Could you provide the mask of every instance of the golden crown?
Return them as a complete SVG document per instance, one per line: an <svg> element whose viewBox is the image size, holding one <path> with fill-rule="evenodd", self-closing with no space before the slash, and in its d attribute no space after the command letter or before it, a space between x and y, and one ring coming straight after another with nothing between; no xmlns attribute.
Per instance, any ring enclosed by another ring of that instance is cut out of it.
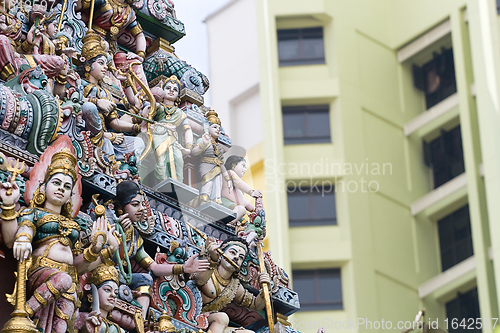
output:
<svg viewBox="0 0 500 333"><path fill-rule="evenodd" d="M173 75L171 76L167 79L166 78L165 82L163 86L164 86L169 82L176 82L174 83L178 84L179 90L181 86L181 83L177 77L176 75Z"/></svg>
<svg viewBox="0 0 500 333"><path fill-rule="evenodd" d="M205 116L208 121L209 121L211 125L216 124L221 125L221 122L219 118L217 113L213 110L211 110L207 112Z"/></svg>
<svg viewBox="0 0 500 333"><path fill-rule="evenodd" d="M77 175L76 168L77 160L75 156L71 152L68 148L63 148L62 150L56 153L52 156L51 163L48 168L45 175L45 182L47 182L54 174L61 173L68 175L73 179L73 183L76 183L77 179Z"/></svg>
<svg viewBox="0 0 500 333"><path fill-rule="evenodd" d="M89 273L88 283L91 283L98 286L107 281L113 281L119 285L119 277L117 269L113 266L109 266L105 264L101 264Z"/></svg>
<svg viewBox="0 0 500 333"><path fill-rule="evenodd" d="M92 31L88 31L82 40L83 44L81 55L88 61L92 59L97 56L106 56L107 53L104 46L104 42L101 36L96 33Z"/></svg>

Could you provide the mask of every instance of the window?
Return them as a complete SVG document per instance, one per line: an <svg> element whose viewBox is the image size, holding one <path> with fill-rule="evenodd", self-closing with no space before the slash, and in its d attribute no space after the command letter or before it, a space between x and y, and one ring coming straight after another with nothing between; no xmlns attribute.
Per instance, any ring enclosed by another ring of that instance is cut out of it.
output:
<svg viewBox="0 0 500 333"><path fill-rule="evenodd" d="M278 42L279 64L281 66L295 65L318 64L325 63L323 36L323 27L317 27L315 28L290 29L278 30Z"/></svg>
<svg viewBox="0 0 500 333"><path fill-rule="evenodd" d="M478 333L483 331L481 329L477 329L479 325L476 326L476 318L481 318L480 315L477 288L463 294L458 294L457 298L447 303L446 304L446 315L449 320L448 325L449 333ZM458 327L454 329L451 324L451 320L455 318L457 319L459 324L465 319L466 326L462 325L458 325ZM489 320L488 324L492 325L491 319L484 319L484 321ZM472 322L474 324L469 327Z"/></svg>
<svg viewBox="0 0 500 333"><path fill-rule="evenodd" d="M284 143L289 144L327 143L331 142L330 132L329 105L316 105L312 106L302 106L282 107L283 119Z"/></svg>
<svg viewBox="0 0 500 333"><path fill-rule="evenodd" d="M295 291L298 293L301 306L301 310L306 311L329 310L343 310L342 291L340 268L335 269L298 270L292 270L294 292Z"/></svg>
<svg viewBox="0 0 500 333"><path fill-rule="evenodd" d="M433 59L421 67L414 65L413 70L414 83L415 87L425 93L426 103L427 110L428 109L453 94L457 92L455 73L454 69L453 50L443 48L441 54L435 53L433 55Z"/></svg>
<svg viewBox="0 0 500 333"><path fill-rule="evenodd" d="M442 271L444 271L473 255L473 253L469 209L467 205L438 221L438 229L441 255Z"/></svg>
<svg viewBox="0 0 500 333"><path fill-rule="evenodd" d="M334 188L318 187L306 188L299 186L295 188L287 188L289 223L289 227L302 226L329 225L337 225Z"/></svg>
<svg viewBox="0 0 500 333"><path fill-rule="evenodd" d="M463 156L461 133L460 126L458 126L448 132L442 131L441 136L429 143L424 142L424 155L425 163L432 168L434 184L434 188L438 187L450 180L461 174L465 171Z"/></svg>

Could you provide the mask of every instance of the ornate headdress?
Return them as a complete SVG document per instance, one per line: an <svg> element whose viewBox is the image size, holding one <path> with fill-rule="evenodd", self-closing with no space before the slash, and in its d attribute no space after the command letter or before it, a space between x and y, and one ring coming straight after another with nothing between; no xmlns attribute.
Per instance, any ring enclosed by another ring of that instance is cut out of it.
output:
<svg viewBox="0 0 500 333"><path fill-rule="evenodd" d="M88 31L82 40L83 44L81 54L87 62L97 56L107 56L107 54L102 37L96 33L92 31Z"/></svg>
<svg viewBox="0 0 500 333"><path fill-rule="evenodd" d="M229 237L229 238L225 240L222 244L220 248L223 251L227 250L225 249L233 245L236 245L241 247L244 248L247 253L248 253L248 243L243 239L239 237Z"/></svg>
<svg viewBox="0 0 500 333"><path fill-rule="evenodd" d="M56 153L52 157L51 162L45 174L44 182L47 182L54 174L61 173L68 175L73 179L73 183L75 184L77 180L77 176L76 169L77 161L76 157L72 154L70 150L64 147L62 150Z"/></svg>
<svg viewBox="0 0 500 333"><path fill-rule="evenodd" d="M167 79L165 81L163 85L164 88L165 86L168 82L173 82L177 84L180 90L181 84L181 83L177 77L176 75L173 75L171 76Z"/></svg>
<svg viewBox="0 0 500 333"><path fill-rule="evenodd" d="M119 285L119 278L117 269L113 266L109 266L105 264L101 264L96 268L89 273L89 277L87 281L89 283L91 283L97 286L101 285L104 282L109 281L113 281Z"/></svg>
<svg viewBox="0 0 500 333"><path fill-rule="evenodd" d="M207 120L208 120L211 125L216 124L221 125L221 122L219 118L217 113L213 110L211 110L207 112L205 116Z"/></svg>

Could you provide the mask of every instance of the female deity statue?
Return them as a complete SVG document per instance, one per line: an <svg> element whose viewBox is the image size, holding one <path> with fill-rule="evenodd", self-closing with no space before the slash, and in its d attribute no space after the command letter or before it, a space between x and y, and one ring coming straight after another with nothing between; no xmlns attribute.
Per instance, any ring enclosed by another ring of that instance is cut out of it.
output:
<svg viewBox="0 0 500 333"><path fill-rule="evenodd" d="M227 182L223 182L222 193L222 201L223 205L233 210L236 214L236 219L229 223L234 224L239 220L248 212L253 212L255 208L244 196L245 193L254 198L262 197L261 191L255 190L253 189L243 181L241 179L246 172L246 162L244 158L236 155L232 155L226 160L225 165L229 177L232 181L233 188L230 190Z"/></svg>
<svg viewBox="0 0 500 333"><path fill-rule="evenodd" d="M17 260L22 261L31 257L31 265L28 271L27 290L28 300L25 305L25 310L34 321L40 332L48 332L65 333L67 329L71 331L76 311L80 304L77 295L78 275L82 274L96 266L96 261L108 239L110 248L118 249L118 242L113 234L114 227L108 232L106 218L100 218L93 224L91 236L91 245L82 251L82 245L80 241L80 225L71 218L77 213L80 201L81 184L77 174L77 161L74 155L68 148L58 149L54 146L49 147L31 173L30 181L26 184L25 201L30 203L29 207L16 212L14 208L20 196L19 189L15 183L4 183L0 189L2 229L6 244L13 247L13 254ZM43 172L51 154L56 150L51 159L43 177ZM70 144L70 139L66 137Z"/></svg>
<svg viewBox="0 0 500 333"><path fill-rule="evenodd" d="M153 90L158 93L161 100L157 105L154 119L158 122L152 126L153 145L156 157L155 174L156 178L160 181L170 177L181 182L183 181L184 156L190 154L193 144L193 134L185 113L176 106L181 84L175 75L169 78L165 83L162 90L158 88ZM183 140L184 146L179 142L177 130L181 128L184 134Z"/></svg>
<svg viewBox="0 0 500 333"><path fill-rule="evenodd" d="M103 39L98 35L89 31L83 39L82 57L86 60L78 67L79 75L89 83L84 88L84 95L86 103L82 105L83 118L90 123L95 124L96 130L92 139L93 144L100 147L107 153L114 156L118 160L123 160L128 152L134 152L138 160L146 146L140 137L124 135L124 132L136 134L141 133L141 124L134 124L130 116L124 115L121 118L116 110L117 105L113 100L112 93L101 85L104 78L108 67L108 60ZM127 96L133 96L132 87L126 87L130 90ZM107 132L107 126L114 131L115 132ZM134 100L130 104L137 105L138 101Z"/></svg>
<svg viewBox="0 0 500 333"><path fill-rule="evenodd" d="M117 185L114 203L116 215L119 216L118 222L125 233L125 240L122 244L119 252L121 256L115 255L113 260L117 261L121 275L121 279L133 290L139 292L141 296L137 297L137 301L141 304L144 318L146 317L150 301L151 287L154 281L149 273L142 273L139 271L150 272L157 276L168 276L173 274L192 273L204 271L210 266L207 260L196 260L197 255L192 256L183 265L166 263L162 264L156 263L145 251L143 245L143 239L134 225L139 222L143 214L144 207L143 205L144 197L141 189L136 183L129 181L123 181Z"/></svg>
<svg viewBox="0 0 500 333"><path fill-rule="evenodd" d="M191 153L193 156L201 155L200 162L199 171L201 178L202 185L198 199L193 206L198 206L204 202L213 201L222 204L221 198L222 184L222 177L224 177L228 183L229 192L232 192L233 184L229 176L223 163L223 150L217 142L220 133L221 123L216 112L211 110L205 115L210 125L208 129L208 133L203 134L202 138L198 140L198 144L194 147Z"/></svg>
<svg viewBox="0 0 500 333"><path fill-rule="evenodd" d="M95 293L90 294L89 301L99 306L99 310L94 309L88 314L80 314L86 317L85 322L80 332L87 333L119 333L126 332L121 327L108 319L109 314L114 308L117 302L119 278L118 273L115 267L102 264L90 272L87 282L96 286L97 290L98 302L94 302Z"/></svg>

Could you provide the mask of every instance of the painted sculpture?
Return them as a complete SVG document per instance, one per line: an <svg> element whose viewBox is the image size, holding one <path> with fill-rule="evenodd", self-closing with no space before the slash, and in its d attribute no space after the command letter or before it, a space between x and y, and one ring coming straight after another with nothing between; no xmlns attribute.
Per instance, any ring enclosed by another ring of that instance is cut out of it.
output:
<svg viewBox="0 0 500 333"><path fill-rule="evenodd" d="M71 330L75 319L75 313L80 303L77 296L78 275L92 269L92 263L95 262L107 241L114 238L112 228L108 231L104 217L99 219L93 225L90 246L82 250L80 239L80 225L72 218L79 207L78 192L81 190L77 173L75 155L66 147L54 153L57 144L43 156L40 163L33 171L28 186L36 190L25 192L25 200L29 198L30 206L17 212L14 208L20 195L18 184L4 183L0 192L2 203L2 229L7 245L13 246L14 257L20 261L31 259L31 266L27 273L28 279L27 291L29 298L24 309L36 323L39 331L64 333L67 329ZM43 163L49 160L48 155L52 155L48 167ZM44 174L42 179L37 178ZM44 181L38 186L40 180Z"/></svg>
<svg viewBox="0 0 500 333"><path fill-rule="evenodd" d="M211 313L208 318L209 324L209 330L214 333L222 333L228 328L229 322L229 318L226 313L219 311L234 300L239 305L256 310L263 310L265 306L265 301L262 293L256 296L244 288L234 273L239 271L249 251L248 245L244 239L234 237L230 237L221 244L215 242L211 242L207 245L210 264L210 269L205 272L196 274L194 278L201 291L203 302L203 306L202 311ZM262 273L259 279L260 283L269 283L270 279L268 273ZM252 331L237 328L236 332L250 332ZM216 251L219 247L223 254L222 256Z"/></svg>
<svg viewBox="0 0 500 333"><path fill-rule="evenodd" d="M179 103L178 98L180 92L181 84L176 76L172 76L159 85L163 85L163 89L157 87L152 89L153 94L157 96L159 103L157 106L154 119L157 123L152 127L153 137L153 147L156 159L155 172L156 178L161 181L171 177L181 182L183 181L184 156L190 154L193 147L193 134L186 115L178 106ZM179 140L179 129L183 134L183 141Z"/></svg>
<svg viewBox="0 0 500 333"><path fill-rule="evenodd" d="M151 287L154 281L149 273L150 272L157 276L165 276L174 274L193 273L206 270L209 266L208 260L196 260L197 255L191 257L183 264L158 264L145 252L143 244L143 239L133 224L139 221L143 215L144 205L143 203L144 199L143 194L138 185L130 181L124 181L117 185L116 193L116 197L114 202L116 211L119 216L117 222L121 227L125 240L122 244L120 250L120 256L115 256L121 275L121 280L138 293L137 301L141 304L143 311L143 317L146 318L151 296Z"/></svg>
<svg viewBox="0 0 500 333"><path fill-rule="evenodd" d="M170 333L201 332L223 333L230 322L265 333L272 332L276 320L299 309L298 295L288 288L288 277L262 249L266 225L261 192L242 181L247 162L241 157L231 156L225 160L223 155L231 146L231 139L223 132L218 114L205 106L203 96L209 87L208 78L176 55L172 44L185 35L184 25L176 17L172 0L66 0L43 3L5 0L0 11L0 258L0 274L5 278L0 286L0 307L15 306L11 316L1 311L2 332L111 332ZM280 302L279 317L272 313L271 300ZM154 183L150 187L140 184L146 178ZM279 333L295 333L289 326ZM176 191L187 194L186 203ZM245 198L245 194L255 199L255 205Z"/></svg>

